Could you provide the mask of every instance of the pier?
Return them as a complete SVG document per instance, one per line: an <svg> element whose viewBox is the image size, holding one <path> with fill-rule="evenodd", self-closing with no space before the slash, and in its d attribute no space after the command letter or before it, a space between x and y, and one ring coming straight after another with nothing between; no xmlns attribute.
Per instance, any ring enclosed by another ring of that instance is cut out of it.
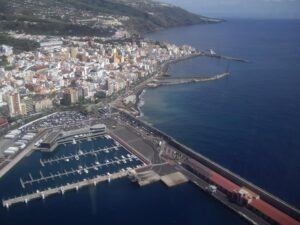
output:
<svg viewBox="0 0 300 225"><path fill-rule="evenodd" d="M163 152L162 157L171 163L177 164L177 168L193 182L200 183L201 188L211 195L219 200L225 205L246 219L252 224L270 224L293 225L300 225L300 213L298 209L292 206L275 196L271 194L213 161L182 144L158 129L124 111L114 108L117 111L122 115L124 121L137 129L135 130L145 131L147 136L151 136L152 139L158 138L166 143ZM210 187L214 188L217 192L210 192ZM214 194L217 193L218 197Z"/></svg>
<svg viewBox="0 0 300 225"><path fill-rule="evenodd" d="M80 173L78 174L85 172L83 171L88 171L94 169L98 169L104 166L107 166L115 164L126 164L127 161L132 161L134 157L135 156L132 156L128 157L123 157L125 158L115 160L100 164L96 164L79 168L68 170L69 171L65 170L62 172L58 172L54 174L51 173L49 176L44 176L42 172L40 170L40 178L36 178L35 180L29 172L29 180L25 180L25 182L21 177L20 180L21 185L24 189L27 184L33 185L31 184L38 183L44 181L51 180L59 177L60 178L64 176L68 176L73 174ZM131 169L133 168L128 168Z"/></svg>
<svg viewBox="0 0 300 225"><path fill-rule="evenodd" d="M229 71L224 73L221 73L210 77L198 76L183 78L166 78L158 79L147 85L150 87L155 87L165 85L174 85L191 83L204 82L216 80L221 79L230 75Z"/></svg>
<svg viewBox="0 0 300 225"><path fill-rule="evenodd" d="M203 57L204 56L216 58L221 59L227 60L240 62L245 63L249 63L250 61L243 59L235 57L233 57L222 55L216 54L212 54L209 52L202 52Z"/></svg>
<svg viewBox="0 0 300 225"><path fill-rule="evenodd" d="M43 167L44 166L47 164L57 163L61 161L68 161L74 159L76 159L78 157L84 157L88 155L96 155L97 153L104 152L109 153L109 151L115 149L113 150L118 150L120 146L112 146L114 147L100 148L99 148L95 150L86 152L82 152L81 154L71 154L67 156L64 156L42 160L41 158L40 163Z"/></svg>
<svg viewBox="0 0 300 225"><path fill-rule="evenodd" d="M48 189L43 191L38 191L35 193L24 195L17 197L5 200L2 201L3 206L7 208L8 208L13 205L19 203L27 203L35 199L44 199L48 196L59 193L63 194L68 191L73 190L77 190L85 186L92 185L96 185L101 182L108 181L120 178L127 176L127 171L120 171L122 172L115 173L110 175L98 176L92 179L85 180L62 186Z"/></svg>

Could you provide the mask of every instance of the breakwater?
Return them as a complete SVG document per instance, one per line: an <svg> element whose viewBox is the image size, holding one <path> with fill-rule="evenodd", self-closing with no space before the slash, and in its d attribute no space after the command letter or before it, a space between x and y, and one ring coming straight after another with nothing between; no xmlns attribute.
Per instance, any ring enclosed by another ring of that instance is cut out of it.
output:
<svg viewBox="0 0 300 225"><path fill-rule="evenodd" d="M77 190L82 187L90 185L96 185L101 182L108 181L115 179L121 178L127 176L127 171L123 172L120 172L110 175L99 176L92 179L82 180L84 181L77 182L54 188L51 188L43 191L25 195L5 200L2 201L3 206L7 208L8 208L12 205L23 202L27 204L30 201L36 199L40 199L40 198L44 199L48 196L60 193L63 194L68 191L73 190Z"/></svg>
<svg viewBox="0 0 300 225"><path fill-rule="evenodd" d="M157 129L145 122L131 115L126 112L116 109L118 111L125 117L127 117L131 120L134 120L137 125L144 127L150 131L154 134L162 138L171 146L176 149L180 152L196 160L205 166L213 170L222 176L228 179L236 184L240 186L245 187L259 195L261 199L272 205L281 211L294 218L297 220L300 220L300 211L282 200L250 182L236 174L218 164L211 160L201 154L194 151L188 147L180 143L173 138L161 131Z"/></svg>
<svg viewBox="0 0 300 225"><path fill-rule="evenodd" d="M230 75L229 71L225 73L218 74L210 77L198 77L180 78L172 78L160 79L156 80L151 83L148 84L148 87L154 87L170 85L185 84L190 83L194 83L203 82L212 81L216 80L221 79Z"/></svg>

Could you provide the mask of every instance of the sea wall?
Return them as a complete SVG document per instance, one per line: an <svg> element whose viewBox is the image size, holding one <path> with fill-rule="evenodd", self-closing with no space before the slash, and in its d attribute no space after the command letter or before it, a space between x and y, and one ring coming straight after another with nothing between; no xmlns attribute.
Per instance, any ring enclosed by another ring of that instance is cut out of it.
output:
<svg viewBox="0 0 300 225"><path fill-rule="evenodd" d="M177 149L181 152L194 159L211 169L228 179L240 186L246 187L247 188L260 195L260 198L284 212L295 219L300 220L300 214L299 210L298 210L282 200L276 197L257 186L248 181L218 164L209 159L201 154L198 153L186 146L180 143L173 138L161 131L157 129L145 122L125 112L118 110L122 115L130 119L135 121L138 125L146 127L148 130L161 137L170 145Z"/></svg>

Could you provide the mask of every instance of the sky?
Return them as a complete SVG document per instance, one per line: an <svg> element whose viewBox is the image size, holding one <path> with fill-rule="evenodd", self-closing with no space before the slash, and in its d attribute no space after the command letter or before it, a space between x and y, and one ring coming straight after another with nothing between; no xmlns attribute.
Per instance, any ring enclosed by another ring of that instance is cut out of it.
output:
<svg viewBox="0 0 300 225"><path fill-rule="evenodd" d="M300 19L300 0L159 0L161 1L173 4L181 7L193 12L206 16L227 18L231 17L250 18L273 18Z"/></svg>

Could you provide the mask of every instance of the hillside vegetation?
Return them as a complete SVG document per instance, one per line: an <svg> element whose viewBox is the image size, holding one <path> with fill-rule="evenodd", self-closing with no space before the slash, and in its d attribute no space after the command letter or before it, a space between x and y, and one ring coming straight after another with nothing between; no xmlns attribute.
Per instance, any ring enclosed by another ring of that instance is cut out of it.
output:
<svg viewBox="0 0 300 225"><path fill-rule="evenodd" d="M67 35L86 36L90 35L101 36L108 36L114 34L116 30L122 29L127 31L139 33L148 32L170 27L211 22L218 22L208 18L193 14L177 7L148 0L0 0L0 29L7 31L11 30L33 34L62 35Z"/></svg>

